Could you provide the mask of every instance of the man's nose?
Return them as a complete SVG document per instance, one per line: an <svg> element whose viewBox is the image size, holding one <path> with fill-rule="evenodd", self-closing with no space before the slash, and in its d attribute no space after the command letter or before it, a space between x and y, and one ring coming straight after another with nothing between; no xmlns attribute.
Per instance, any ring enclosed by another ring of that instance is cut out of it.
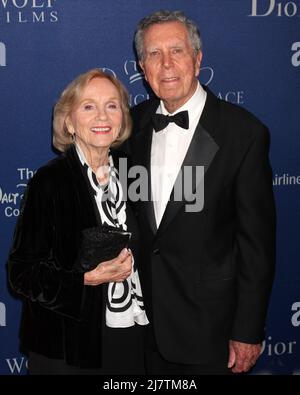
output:
<svg viewBox="0 0 300 395"><path fill-rule="evenodd" d="M162 65L166 68L167 68L171 67L173 62L171 54L170 55L167 51L166 53L163 53L162 58Z"/></svg>

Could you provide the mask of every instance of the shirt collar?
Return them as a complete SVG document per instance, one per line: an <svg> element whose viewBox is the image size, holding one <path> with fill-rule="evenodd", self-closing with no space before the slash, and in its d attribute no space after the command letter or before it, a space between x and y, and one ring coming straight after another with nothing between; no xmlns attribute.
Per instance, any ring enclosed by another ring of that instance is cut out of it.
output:
<svg viewBox="0 0 300 395"><path fill-rule="evenodd" d="M173 113L171 114L168 112L162 100L160 100L160 105L159 105L157 113L160 113L166 115L174 115L179 112L187 110L189 114L190 121L192 122L194 118L198 117L198 109L204 107L204 105L206 98L207 94L205 90L203 89L198 80L196 89L194 93L190 99L182 106Z"/></svg>
<svg viewBox="0 0 300 395"><path fill-rule="evenodd" d="M89 168L90 166L88 164L88 163L83 152L77 143L75 143L75 145L76 151L82 165L86 164Z"/></svg>

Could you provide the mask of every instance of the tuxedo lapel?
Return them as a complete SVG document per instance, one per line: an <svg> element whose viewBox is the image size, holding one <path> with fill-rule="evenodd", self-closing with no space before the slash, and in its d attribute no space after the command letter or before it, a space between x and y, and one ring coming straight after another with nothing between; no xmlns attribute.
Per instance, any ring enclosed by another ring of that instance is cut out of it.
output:
<svg viewBox="0 0 300 395"><path fill-rule="evenodd" d="M151 228L153 232L157 236L164 232L174 217L184 204L192 204L188 199L174 200L174 191L180 189L180 181L179 174L176 180L171 194L171 198L167 206L161 222L159 228L157 229L151 189L151 149L153 129L151 122L151 117L156 111L160 100L154 99L144 103L138 114L138 118L135 119L139 132L135 137L136 144L133 150L133 154L137 159L136 163L142 164L147 169L148 175L148 195L149 201L142 202L143 210L145 212ZM189 166L195 169L196 166L204 166L204 174L205 174L213 160L218 150L222 143L222 137L219 130L220 108L219 101L207 87L203 87L207 93L207 97L204 109L181 168L181 174L184 173L184 168ZM197 180L193 176L191 190L194 195L198 187L199 189L202 180Z"/></svg>
<svg viewBox="0 0 300 395"><path fill-rule="evenodd" d="M222 138L219 134L219 128L220 110L219 101L207 87L202 87L206 90L207 94L206 102L200 119L189 147L181 168L181 175L184 174L184 168L189 166L194 168L197 166L204 166L204 177L218 150L222 143ZM178 176L171 194L171 198L167 206L165 211L157 233L157 236L164 232L183 205L187 205L191 204L187 195L187 199L181 199L181 201L174 201L174 191L181 188L177 184L181 182ZM192 178L192 186L193 194L195 194L197 188L203 187L204 180L196 180L196 176Z"/></svg>
<svg viewBox="0 0 300 395"><path fill-rule="evenodd" d="M152 197L151 178L151 153L152 135L153 135L151 122L148 127L147 138L146 142L145 143L145 155L146 161L145 166L147 170L148 178L147 176L148 186L148 196L149 202L146 202L146 212L149 222L151 228L154 234L157 232L157 228L155 216L154 206Z"/></svg>
<svg viewBox="0 0 300 395"><path fill-rule="evenodd" d="M156 233L157 229L155 217L154 207L152 198L151 183L151 156L152 132L152 127L151 122L147 122L143 127L143 131L139 133L136 137L133 153L134 152L134 157L138 159L135 162L142 166L146 170L146 174L143 173L141 179L142 184L141 187L147 193L143 193L143 197L146 198L146 201L142 201L141 204L143 212L145 212L151 228L154 234Z"/></svg>
<svg viewBox="0 0 300 395"><path fill-rule="evenodd" d="M176 180L172 191L170 200L167 206L158 230L157 236L167 228L169 224L177 213L182 207L182 206L192 204L189 200L189 196L185 196L183 186L184 182L188 182L192 185L188 185L188 190L191 190L190 196L191 195L196 193L197 188L204 187L203 180L195 177L195 170L197 166L203 166L205 174L219 148L217 144L207 131L203 128L199 122L191 142L179 173ZM193 176L187 180L186 173L187 168L193 169ZM175 191L182 191L182 197L180 200L176 200Z"/></svg>

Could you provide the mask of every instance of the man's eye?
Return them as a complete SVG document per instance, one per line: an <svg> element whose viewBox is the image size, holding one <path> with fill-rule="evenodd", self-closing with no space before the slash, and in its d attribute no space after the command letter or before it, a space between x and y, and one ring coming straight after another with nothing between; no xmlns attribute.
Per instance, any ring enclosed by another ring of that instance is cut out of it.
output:
<svg viewBox="0 0 300 395"><path fill-rule="evenodd" d="M180 48L174 48L172 52L175 54L181 53L182 51L182 49Z"/></svg>
<svg viewBox="0 0 300 395"><path fill-rule="evenodd" d="M150 54L151 57L155 57L158 56L159 52L157 51L151 51Z"/></svg>

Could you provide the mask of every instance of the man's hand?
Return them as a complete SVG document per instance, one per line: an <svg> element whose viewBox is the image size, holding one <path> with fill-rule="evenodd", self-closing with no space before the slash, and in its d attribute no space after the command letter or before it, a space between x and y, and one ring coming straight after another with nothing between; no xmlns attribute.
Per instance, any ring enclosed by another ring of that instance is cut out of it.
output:
<svg viewBox="0 0 300 395"><path fill-rule="evenodd" d="M261 343L257 344L249 344L230 340L229 345L229 355L228 368L232 368L231 369L233 373L237 373L246 372L254 366L259 356L261 351L262 345Z"/></svg>

